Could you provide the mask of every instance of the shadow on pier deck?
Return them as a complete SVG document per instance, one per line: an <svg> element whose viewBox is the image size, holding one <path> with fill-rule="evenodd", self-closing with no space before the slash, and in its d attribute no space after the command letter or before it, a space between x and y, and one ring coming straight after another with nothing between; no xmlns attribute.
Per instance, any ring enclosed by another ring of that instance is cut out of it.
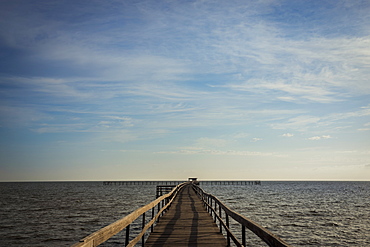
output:
<svg viewBox="0 0 370 247"><path fill-rule="evenodd" d="M176 246L180 247L185 246L227 246L226 240L215 223L210 215L204 207L203 203L196 194L191 185L186 185L181 191L172 204L169 210L159 221L147 240L145 244L146 247L171 246Z"/></svg>

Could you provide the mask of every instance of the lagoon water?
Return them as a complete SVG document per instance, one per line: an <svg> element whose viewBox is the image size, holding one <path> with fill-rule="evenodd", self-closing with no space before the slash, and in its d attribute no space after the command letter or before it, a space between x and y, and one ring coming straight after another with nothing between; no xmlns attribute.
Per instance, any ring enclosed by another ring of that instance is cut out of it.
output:
<svg viewBox="0 0 370 247"><path fill-rule="evenodd" d="M205 185L201 187L206 191L213 194L231 208L267 228L293 246L370 246L370 182L278 182L262 181L262 185ZM131 212L155 199L155 185L105 185L101 182L25 182L23 183L0 183L0 246L70 246L78 240L123 217ZM124 242L124 234L120 234L102 246L118 246ZM247 232L248 246L267 246L254 237L253 233ZM236 234L239 234L239 226L235 226Z"/></svg>

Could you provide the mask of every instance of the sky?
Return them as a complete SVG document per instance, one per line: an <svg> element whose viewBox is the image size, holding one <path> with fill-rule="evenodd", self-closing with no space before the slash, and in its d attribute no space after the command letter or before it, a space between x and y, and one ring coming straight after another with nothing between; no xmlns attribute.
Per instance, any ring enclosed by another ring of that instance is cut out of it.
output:
<svg viewBox="0 0 370 247"><path fill-rule="evenodd" d="M0 181L129 180L185 180L189 177L197 177L202 180L370 180L370 2L359 0L257 0L231 1L99 0L1 0L0 5Z"/></svg>

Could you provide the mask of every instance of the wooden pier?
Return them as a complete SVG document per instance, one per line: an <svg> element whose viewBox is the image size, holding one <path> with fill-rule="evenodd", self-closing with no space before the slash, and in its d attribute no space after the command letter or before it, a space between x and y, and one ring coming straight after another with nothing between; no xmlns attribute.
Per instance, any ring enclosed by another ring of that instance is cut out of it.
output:
<svg viewBox="0 0 370 247"><path fill-rule="evenodd" d="M207 246L224 247L228 245L225 238L222 234L210 215L206 210L202 202L196 194L191 185L189 184L183 188L172 204L169 210L159 221L150 235L145 244L146 247L175 246L179 247L198 246Z"/></svg>
<svg viewBox="0 0 370 247"><path fill-rule="evenodd" d="M175 186L186 181L103 181L103 185L175 185ZM261 185L261 181L235 180L207 180L203 181L198 181L199 186L200 185Z"/></svg>
<svg viewBox="0 0 370 247"><path fill-rule="evenodd" d="M103 181L103 185L175 185L175 186L181 183L186 182L184 181Z"/></svg>
<svg viewBox="0 0 370 247"><path fill-rule="evenodd" d="M274 247L290 247L287 243L260 225L230 209L225 205L216 197L203 191L196 179L189 179L189 181L177 185L168 193L162 196L162 192L173 187L168 185L161 185L166 188L160 189L160 194L157 186L157 199L117 221L82 239L71 247L94 247L103 243L118 233L125 231L125 237L124 246L145 246L149 247L170 246L232 246L230 245L241 247L246 245L246 230L249 230L265 242L267 246ZM241 237L236 237L232 231L230 220L233 220L233 225L238 224L241 226ZM141 227L141 232L135 232L133 238L130 228L131 225L138 225L139 220ZM149 237L147 232L150 232Z"/></svg>

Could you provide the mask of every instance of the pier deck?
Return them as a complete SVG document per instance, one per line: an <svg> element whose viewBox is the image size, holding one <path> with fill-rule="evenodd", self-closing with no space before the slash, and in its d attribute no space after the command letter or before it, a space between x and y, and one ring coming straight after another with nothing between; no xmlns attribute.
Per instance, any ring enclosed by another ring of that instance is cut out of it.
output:
<svg viewBox="0 0 370 247"><path fill-rule="evenodd" d="M169 210L160 220L148 238L145 244L146 247L171 246L181 247L184 246L228 246L225 237L221 234L219 229L208 212L205 209L202 202L198 197L190 185L186 185L175 199Z"/></svg>

